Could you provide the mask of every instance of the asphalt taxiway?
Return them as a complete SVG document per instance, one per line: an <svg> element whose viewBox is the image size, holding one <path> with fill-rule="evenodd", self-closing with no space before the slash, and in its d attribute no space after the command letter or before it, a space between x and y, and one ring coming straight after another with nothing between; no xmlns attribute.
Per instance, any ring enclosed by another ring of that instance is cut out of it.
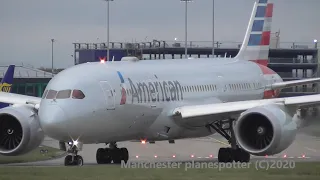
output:
<svg viewBox="0 0 320 180"><path fill-rule="evenodd" d="M168 141L157 142L154 144L142 144L138 142L124 142L118 143L118 147L126 147L130 154L130 162L177 162L200 161L217 161L217 154L220 147L226 147L229 145L225 142L224 138L219 135L212 135L204 138L192 139L176 140L174 144L169 144ZM296 139L290 147L281 153L274 156L260 157L252 156L251 160L260 159L289 159L297 161L320 161L320 138L311 136L301 133L296 136ZM83 150L79 154L84 158L84 165L97 165L95 155L98 148L106 146L103 143L98 145L84 145ZM62 166L64 162L64 157L61 158L39 162L27 163L11 164L6 166ZM57 148L59 142L48 139L46 139L43 144L49 146Z"/></svg>

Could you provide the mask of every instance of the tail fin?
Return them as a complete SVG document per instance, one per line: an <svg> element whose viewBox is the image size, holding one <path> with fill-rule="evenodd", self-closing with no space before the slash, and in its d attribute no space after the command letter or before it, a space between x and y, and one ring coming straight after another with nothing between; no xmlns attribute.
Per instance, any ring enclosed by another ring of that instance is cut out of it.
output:
<svg viewBox="0 0 320 180"><path fill-rule="evenodd" d="M271 29L272 18L273 12L273 4L268 2L268 0L256 0L247 29L243 43L239 52L235 58L242 60L246 60L253 61L259 64L266 66L268 65L269 49Z"/></svg>
<svg viewBox="0 0 320 180"><path fill-rule="evenodd" d="M11 85L13 82L14 75L15 65L10 65L7 70L2 80L1 81L2 86L4 83L9 84ZM0 90L1 91L3 91L3 89Z"/></svg>
<svg viewBox="0 0 320 180"><path fill-rule="evenodd" d="M2 92L9 92L10 94L11 90L11 87L13 83L14 75L15 65L10 65L7 70L2 80L1 79L0 90ZM1 103L0 101L0 109L6 107L10 105L6 103Z"/></svg>

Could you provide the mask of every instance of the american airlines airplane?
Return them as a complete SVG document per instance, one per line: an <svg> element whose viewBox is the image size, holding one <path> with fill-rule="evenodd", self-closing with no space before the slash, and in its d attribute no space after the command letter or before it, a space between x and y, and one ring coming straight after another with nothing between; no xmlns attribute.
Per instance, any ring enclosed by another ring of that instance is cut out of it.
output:
<svg viewBox="0 0 320 180"><path fill-rule="evenodd" d="M219 162L230 162L235 161L246 162L250 161L250 155L262 156L277 154L288 148L294 140L298 127L297 123L302 120L296 115L300 108L320 105L320 95L316 95L282 98L277 98L281 89L298 85L320 82L320 78L316 78L283 82L280 76L266 66L268 58L271 24L273 5L264 0L256 0L242 46L236 58L175 59L161 60L139 60L135 58L125 58L121 61L88 63L74 66L63 71L53 77L47 86L42 98L34 97L3 92L0 93L0 102L6 102L14 105L0 109L0 154L10 156L20 155L35 149L42 141L45 134L61 142L67 142L69 155L65 159L65 166L78 165L83 165L83 159L78 153L82 150L83 144L104 143L109 147L97 149L96 158L98 164L127 162L129 158L129 151L124 147L118 147L116 142L127 141L138 141L142 140L150 142L166 140L172 142L177 139L202 137L218 133L227 139L232 146L228 148L220 148L218 155Z"/></svg>

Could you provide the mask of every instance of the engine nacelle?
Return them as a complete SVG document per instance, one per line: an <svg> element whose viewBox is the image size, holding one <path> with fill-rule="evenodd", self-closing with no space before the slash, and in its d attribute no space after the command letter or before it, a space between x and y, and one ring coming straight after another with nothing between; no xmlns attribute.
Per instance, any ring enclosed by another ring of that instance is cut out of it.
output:
<svg viewBox="0 0 320 180"><path fill-rule="evenodd" d="M13 106L4 108L0 110L0 155L12 156L21 155L26 153L38 147L43 141L44 137L44 133L41 128L40 125L37 114L30 106L26 105L19 106Z"/></svg>
<svg viewBox="0 0 320 180"><path fill-rule="evenodd" d="M290 146L294 140L297 130L297 125L295 121L293 121L292 116L289 112L284 106L273 104L268 104L250 109L242 113L238 119L234 127L235 135L238 143L240 147L251 154L259 156L270 155L278 154Z"/></svg>

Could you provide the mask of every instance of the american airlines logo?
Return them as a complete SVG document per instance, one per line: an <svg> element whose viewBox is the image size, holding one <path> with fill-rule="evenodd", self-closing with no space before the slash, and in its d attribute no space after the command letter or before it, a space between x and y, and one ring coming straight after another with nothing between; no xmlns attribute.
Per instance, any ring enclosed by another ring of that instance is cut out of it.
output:
<svg viewBox="0 0 320 180"><path fill-rule="evenodd" d="M181 84L177 81L157 81L141 82L133 83L133 82L129 77L128 80L130 84L131 89L132 103L134 102L134 99L137 99L138 103L147 102L172 101L176 101L183 100L183 93Z"/></svg>

